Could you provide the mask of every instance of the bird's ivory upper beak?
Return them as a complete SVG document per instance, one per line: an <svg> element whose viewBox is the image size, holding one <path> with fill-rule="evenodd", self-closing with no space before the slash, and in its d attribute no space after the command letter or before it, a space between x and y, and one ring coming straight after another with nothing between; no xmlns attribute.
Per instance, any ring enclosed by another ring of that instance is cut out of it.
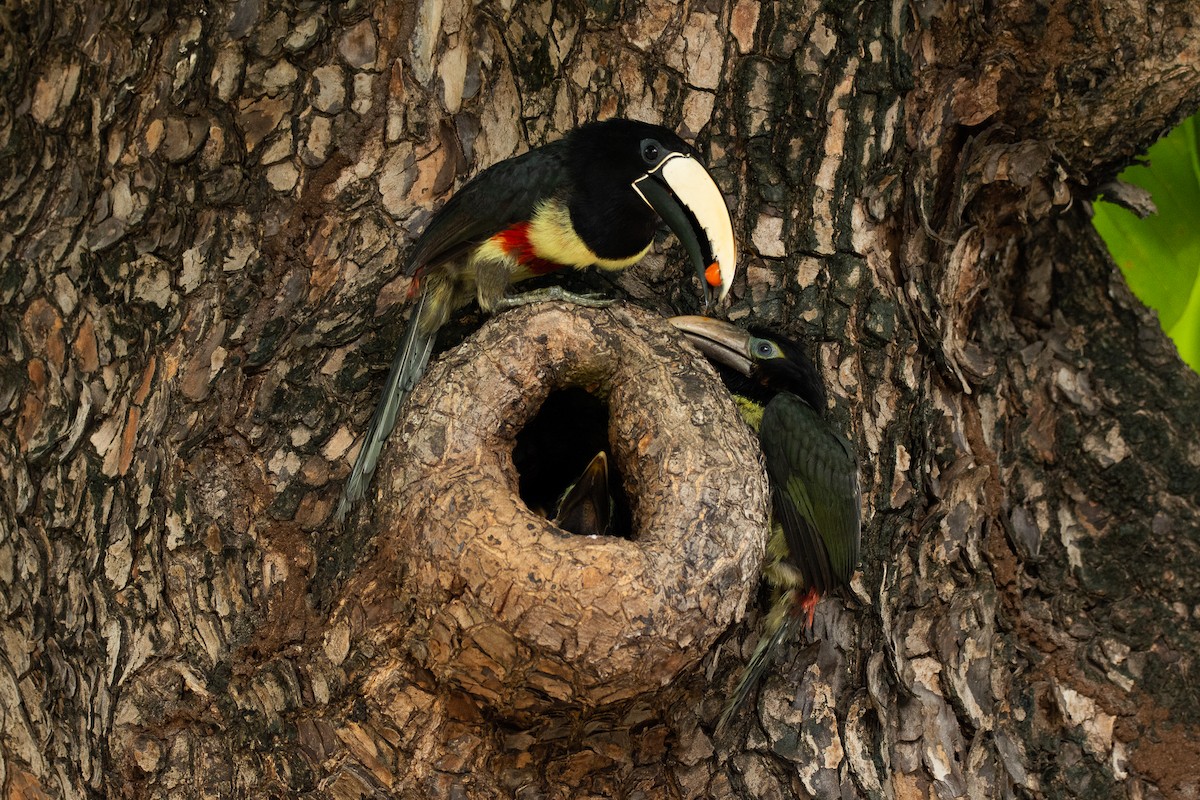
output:
<svg viewBox="0 0 1200 800"><path fill-rule="evenodd" d="M726 297L736 272L736 250L731 218L723 197L713 178L697 160L683 153L671 153L648 174L634 181L633 188L665 221L686 249L703 286L707 308ZM717 289L717 297L713 299L713 288Z"/></svg>
<svg viewBox="0 0 1200 800"><path fill-rule="evenodd" d="M704 355L714 361L729 367L745 375L750 375L752 362L749 356L750 334L744 330L724 321L702 316L676 316L667 321L682 332L687 339Z"/></svg>

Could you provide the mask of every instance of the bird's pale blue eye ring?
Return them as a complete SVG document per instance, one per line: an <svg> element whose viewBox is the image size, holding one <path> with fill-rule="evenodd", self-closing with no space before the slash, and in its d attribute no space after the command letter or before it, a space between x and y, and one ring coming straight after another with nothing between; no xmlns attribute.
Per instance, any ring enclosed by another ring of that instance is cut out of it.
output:
<svg viewBox="0 0 1200 800"><path fill-rule="evenodd" d="M755 339L752 345L752 350L754 355L759 358L773 358L778 354L776 346L768 340L762 339Z"/></svg>

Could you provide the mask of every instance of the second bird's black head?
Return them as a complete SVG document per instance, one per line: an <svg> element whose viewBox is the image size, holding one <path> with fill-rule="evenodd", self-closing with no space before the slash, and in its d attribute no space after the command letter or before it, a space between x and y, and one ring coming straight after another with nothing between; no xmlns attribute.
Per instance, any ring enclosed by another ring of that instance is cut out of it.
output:
<svg viewBox="0 0 1200 800"><path fill-rule="evenodd" d="M800 397L818 412L823 414L828 403L822 376L816 366L807 356L799 344L788 338L763 328L750 325L748 347L757 368L750 375L769 390L790 392Z"/></svg>
<svg viewBox="0 0 1200 800"><path fill-rule="evenodd" d="M570 218L576 233L599 257L618 261L642 252L651 242L660 219L669 226L686 250L705 291L706 306L725 298L736 271L736 253L731 220L720 189L700 161L696 150L667 128L643 122L619 118L586 124L572 131L568 138L567 164L571 177Z"/></svg>
<svg viewBox="0 0 1200 800"><path fill-rule="evenodd" d="M680 316L669 320L693 345L718 366L724 381L733 393L764 404L779 392L788 392L801 398L819 414L825 414L827 397L822 377L816 366L806 355L798 343L777 333L755 326L746 331L727 322L699 316Z"/></svg>

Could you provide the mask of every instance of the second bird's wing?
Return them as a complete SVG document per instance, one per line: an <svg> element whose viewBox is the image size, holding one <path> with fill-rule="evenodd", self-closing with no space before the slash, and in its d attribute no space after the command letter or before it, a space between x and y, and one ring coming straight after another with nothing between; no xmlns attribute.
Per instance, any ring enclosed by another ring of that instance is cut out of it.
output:
<svg viewBox="0 0 1200 800"><path fill-rule="evenodd" d="M798 396L781 392L765 408L759 434L775 501L774 505L791 554L810 586L823 594L849 581L857 564L860 539L860 489L856 462L849 443Z"/></svg>

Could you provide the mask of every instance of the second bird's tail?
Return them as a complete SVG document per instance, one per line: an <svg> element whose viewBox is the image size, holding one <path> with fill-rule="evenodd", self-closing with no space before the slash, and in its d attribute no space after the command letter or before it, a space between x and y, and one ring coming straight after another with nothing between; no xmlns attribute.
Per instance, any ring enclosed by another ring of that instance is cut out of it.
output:
<svg viewBox="0 0 1200 800"><path fill-rule="evenodd" d="M784 644L802 632L806 627L806 618L790 611L793 601L794 588L776 600L766 622L764 631L732 694L727 702L717 723L716 733L721 732L731 720L733 716L745 703L764 673Z"/></svg>
<svg viewBox="0 0 1200 800"><path fill-rule="evenodd" d="M424 332L421 320L428 298L428 292L422 291L411 313L404 339L393 360L386 383L355 464L344 486L342 495L334 517L335 522L340 522L365 493L377 464L381 450L393 428L401 406L425 371L436 336L436 331Z"/></svg>

